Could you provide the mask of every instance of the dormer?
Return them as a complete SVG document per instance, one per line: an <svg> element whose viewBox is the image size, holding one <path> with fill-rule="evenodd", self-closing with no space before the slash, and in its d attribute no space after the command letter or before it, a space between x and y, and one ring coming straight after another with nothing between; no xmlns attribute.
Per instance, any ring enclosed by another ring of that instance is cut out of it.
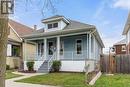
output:
<svg viewBox="0 0 130 87"><path fill-rule="evenodd" d="M57 16L55 16L45 19L42 20L42 24L43 22L45 26L45 32L48 32L60 30L64 29L69 23L69 21L63 16L55 15Z"/></svg>

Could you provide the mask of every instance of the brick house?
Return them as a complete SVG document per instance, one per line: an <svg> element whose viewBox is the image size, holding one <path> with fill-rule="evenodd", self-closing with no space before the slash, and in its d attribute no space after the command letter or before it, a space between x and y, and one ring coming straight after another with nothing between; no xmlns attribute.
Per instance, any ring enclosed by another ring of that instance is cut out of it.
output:
<svg viewBox="0 0 130 87"><path fill-rule="evenodd" d="M121 54L126 54L126 39L124 39L120 41L116 43L115 43L113 47L115 48L115 53L116 55Z"/></svg>

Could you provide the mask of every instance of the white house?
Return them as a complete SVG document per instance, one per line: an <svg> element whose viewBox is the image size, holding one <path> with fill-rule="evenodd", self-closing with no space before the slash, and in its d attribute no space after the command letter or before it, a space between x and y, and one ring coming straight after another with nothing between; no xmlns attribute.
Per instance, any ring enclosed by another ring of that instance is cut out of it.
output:
<svg viewBox="0 0 130 87"><path fill-rule="evenodd" d="M129 12L128 18L123 31L123 35L127 36L126 37L126 41L127 49L127 54L130 54L130 14Z"/></svg>
<svg viewBox="0 0 130 87"><path fill-rule="evenodd" d="M95 67L96 61L98 61L100 57L100 54L102 54L102 49L104 46L104 45L95 26L87 24L72 20L68 19L63 16L55 15L57 16L55 16L48 18L42 20L42 22L45 26L45 28L41 29L36 31L31 34L25 35L24 38L25 42L30 42L35 44L37 49L36 48L36 52L31 54L27 53L26 54L24 62L25 66L24 68L25 70L27 69L26 64L27 61L31 59L32 61L32 58L35 62L34 68L39 72L46 72L50 71L53 60L60 60L62 64L61 69L59 70L63 71L78 72L82 72L85 70L85 66L89 66L89 71L93 71ZM26 51L28 50L27 48Z"/></svg>

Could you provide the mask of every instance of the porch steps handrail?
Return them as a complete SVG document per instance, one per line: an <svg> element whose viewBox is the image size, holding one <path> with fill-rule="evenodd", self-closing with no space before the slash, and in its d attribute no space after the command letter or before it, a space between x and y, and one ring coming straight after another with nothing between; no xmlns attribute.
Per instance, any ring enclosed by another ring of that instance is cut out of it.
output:
<svg viewBox="0 0 130 87"><path fill-rule="evenodd" d="M48 72L50 70L54 60L55 60L56 54L56 50L48 61Z"/></svg>

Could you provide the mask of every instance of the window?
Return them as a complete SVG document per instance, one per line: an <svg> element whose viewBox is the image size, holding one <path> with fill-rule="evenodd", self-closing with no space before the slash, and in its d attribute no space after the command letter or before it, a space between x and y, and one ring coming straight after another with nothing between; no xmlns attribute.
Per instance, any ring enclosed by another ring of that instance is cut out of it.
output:
<svg viewBox="0 0 130 87"><path fill-rule="evenodd" d="M58 23L54 23L53 26L53 28L57 28L58 27Z"/></svg>
<svg viewBox="0 0 130 87"><path fill-rule="evenodd" d="M64 43L65 42L61 41L60 48L60 55L63 55L64 47Z"/></svg>
<svg viewBox="0 0 130 87"><path fill-rule="evenodd" d="M91 51L93 54L94 50L94 39L95 38L91 37Z"/></svg>
<svg viewBox="0 0 130 87"><path fill-rule="evenodd" d="M59 27L58 26L58 23L54 23L52 24L48 24L48 29L55 28Z"/></svg>
<svg viewBox="0 0 130 87"><path fill-rule="evenodd" d="M19 57L20 55L20 46L12 45L12 56Z"/></svg>
<svg viewBox="0 0 130 87"><path fill-rule="evenodd" d="M40 43L38 43L38 55L40 56L41 55L42 56L44 52L44 43L42 42Z"/></svg>
<svg viewBox="0 0 130 87"><path fill-rule="evenodd" d="M77 54L82 54L82 40L77 40L76 43L76 50Z"/></svg>
<svg viewBox="0 0 130 87"><path fill-rule="evenodd" d="M122 51L126 51L126 46L122 46Z"/></svg>
<svg viewBox="0 0 130 87"><path fill-rule="evenodd" d="M51 29L52 28L52 24L48 24L48 29Z"/></svg>

